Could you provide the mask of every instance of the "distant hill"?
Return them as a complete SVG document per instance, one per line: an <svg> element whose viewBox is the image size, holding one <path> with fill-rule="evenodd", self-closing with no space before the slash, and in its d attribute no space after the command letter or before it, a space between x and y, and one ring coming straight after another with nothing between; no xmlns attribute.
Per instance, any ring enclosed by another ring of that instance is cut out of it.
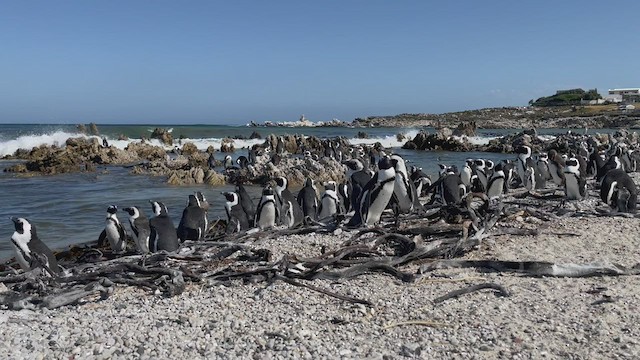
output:
<svg viewBox="0 0 640 360"><path fill-rule="evenodd" d="M597 89L593 89L586 91L579 88L578 89L558 90L555 95L539 98L535 101L530 101L530 105L542 107L561 106L580 105L581 100L593 100L602 99L601 95L597 91Z"/></svg>

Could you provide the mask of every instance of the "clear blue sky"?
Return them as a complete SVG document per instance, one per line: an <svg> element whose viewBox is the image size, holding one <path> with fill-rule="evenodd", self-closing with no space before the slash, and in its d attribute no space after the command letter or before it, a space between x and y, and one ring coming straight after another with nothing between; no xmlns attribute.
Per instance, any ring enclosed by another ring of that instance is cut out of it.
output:
<svg viewBox="0 0 640 360"><path fill-rule="evenodd" d="M304 114L313 121L335 118L350 121L359 116L411 113L438 113L487 107L527 105L528 100L554 93L556 89L597 87L601 94L614 87L640 87L640 1L424 1L336 1L111 1L0 1L0 123L205 123L214 124L293 120Z"/></svg>

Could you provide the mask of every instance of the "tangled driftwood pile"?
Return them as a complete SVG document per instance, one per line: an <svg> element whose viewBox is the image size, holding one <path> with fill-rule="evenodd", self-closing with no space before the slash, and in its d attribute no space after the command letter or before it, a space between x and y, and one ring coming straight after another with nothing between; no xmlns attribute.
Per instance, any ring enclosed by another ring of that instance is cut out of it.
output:
<svg viewBox="0 0 640 360"><path fill-rule="evenodd" d="M529 276L574 276L631 275L640 274L640 263L631 269L613 264L596 265L556 264L545 262L527 262L459 259L465 254L475 248L487 237L508 234L512 236L538 234L537 227L530 228L513 219L517 217L530 217L541 223L568 216L612 216L607 212L581 209L575 202L573 210L559 197L550 191L546 194L521 193L507 201L491 201L482 194L470 195L464 207L443 206L430 208L427 213L404 218L401 226L392 221L383 227L354 230L343 228L340 219L307 227L225 235L223 226L213 226L206 241L184 243L178 253L157 253L149 256L133 255L118 257L92 246L78 247L58 256L66 270L64 276L56 277L44 276L40 269L18 274L12 268L0 274L0 282L11 289L0 294L0 305L10 309L17 309L42 307L53 309L62 306L103 299L112 294L116 284L140 287L165 296L173 296L183 292L188 283L204 282L215 283L237 280L254 283L282 281L344 300L367 305L369 301L343 295L312 285L315 279L344 279L372 273L384 273L409 283L435 269L451 267L473 267L490 271L515 272ZM347 232L352 231L351 237L334 249L323 249L321 255L310 258L289 254L277 259L272 259L272 251L254 245L255 240L297 234ZM501 295L508 296L510 292L498 284L488 283L459 290L435 299L436 303L469 292L488 288L495 290Z"/></svg>

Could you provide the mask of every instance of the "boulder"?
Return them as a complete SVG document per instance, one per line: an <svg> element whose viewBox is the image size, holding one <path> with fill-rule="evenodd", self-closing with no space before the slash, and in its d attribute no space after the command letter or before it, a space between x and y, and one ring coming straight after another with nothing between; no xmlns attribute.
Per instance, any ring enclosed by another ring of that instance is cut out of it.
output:
<svg viewBox="0 0 640 360"><path fill-rule="evenodd" d="M226 153L233 153L235 150L234 144L234 140L229 138L222 139L220 151Z"/></svg>
<svg viewBox="0 0 640 360"><path fill-rule="evenodd" d="M173 137L171 133L167 130L163 128L155 128L152 133L151 132L150 138L158 139L164 144L169 146L173 145Z"/></svg>

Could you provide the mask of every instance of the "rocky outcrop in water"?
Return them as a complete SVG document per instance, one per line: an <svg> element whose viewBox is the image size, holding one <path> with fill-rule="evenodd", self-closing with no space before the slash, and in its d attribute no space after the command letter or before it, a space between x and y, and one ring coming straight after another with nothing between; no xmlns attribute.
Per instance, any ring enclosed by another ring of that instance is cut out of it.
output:
<svg viewBox="0 0 640 360"><path fill-rule="evenodd" d="M162 128L155 128L152 133L151 132L150 138L154 139L158 139L164 144L169 146L173 145L173 137L171 133L166 129Z"/></svg>
<svg viewBox="0 0 640 360"><path fill-rule="evenodd" d="M468 142L465 138L457 138L452 136L451 130L447 128L444 128L434 134L430 134L426 131L422 131L415 136L413 140L406 142L403 146L404 149L415 150L433 150L456 151L462 152L469 151L473 148L472 144Z"/></svg>

